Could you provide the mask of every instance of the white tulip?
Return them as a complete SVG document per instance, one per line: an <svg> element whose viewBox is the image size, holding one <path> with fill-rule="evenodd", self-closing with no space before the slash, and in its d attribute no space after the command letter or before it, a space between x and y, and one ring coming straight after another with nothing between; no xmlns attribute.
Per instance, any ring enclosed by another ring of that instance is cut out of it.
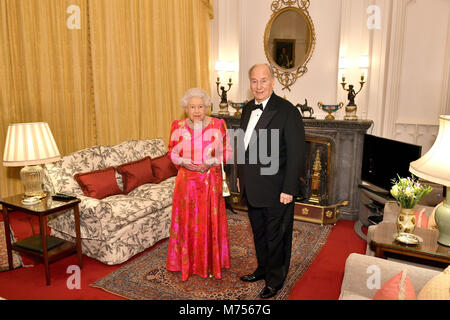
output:
<svg viewBox="0 0 450 320"><path fill-rule="evenodd" d="M391 188L391 192L390 190L392 196L395 197L397 197L399 192L399 189L397 185L395 185Z"/></svg>
<svg viewBox="0 0 450 320"><path fill-rule="evenodd" d="M408 197L414 197L415 194L414 189L413 187L407 187L405 191L405 195Z"/></svg>

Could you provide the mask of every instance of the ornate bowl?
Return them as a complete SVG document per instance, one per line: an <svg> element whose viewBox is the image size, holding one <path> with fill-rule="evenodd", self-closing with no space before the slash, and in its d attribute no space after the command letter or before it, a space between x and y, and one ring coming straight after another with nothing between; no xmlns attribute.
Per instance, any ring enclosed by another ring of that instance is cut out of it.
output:
<svg viewBox="0 0 450 320"><path fill-rule="evenodd" d="M341 108L342 108L344 104L341 101L339 104L335 105L325 105L321 102L318 102L318 107L324 111L329 113L328 114L325 118L327 120L334 120L335 118L332 114L332 113L337 111Z"/></svg>
<svg viewBox="0 0 450 320"><path fill-rule="evenodd" d="M236 110L235 114L234 112L234 117L240 117L241 115L241 109L245 106L246 102L234 102L230 101L229 104L232 105L230 106Z"/></svg>

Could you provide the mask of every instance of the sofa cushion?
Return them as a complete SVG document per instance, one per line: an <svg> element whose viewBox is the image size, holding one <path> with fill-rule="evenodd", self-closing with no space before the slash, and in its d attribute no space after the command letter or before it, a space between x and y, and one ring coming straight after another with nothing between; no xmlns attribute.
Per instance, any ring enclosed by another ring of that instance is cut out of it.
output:
<svg viewBox="0 0 450 320"><path fill-rule="evenodd" d="M160 203L160 208L163 208L172 204L172 199L176 178L177 177L171 177L159 183L154 183L146 184L142 185L131 191L128 195L133 197L147 199L158 200Z"/></svg>
<svg viewBox="0 0 450 320"><path fill-rule="evenodd" d="M94 146L70 154L63 157L58 161L53 163L45 164L43 168L45 173L44 185L45 189L53 193L57 193L59 192L76 195L83 195L81 188L74 178L75 173L90 172L96 170L105 168L105 165L101 155L99 146Z"/></svg>
<svg viewBox="0 0 450 320"><path fill-rule="evenodd" d="M107 239L126 226L146 216L150 216L158 214L163 209L172 205L172 200L175 178L170 178L159 184L154 184L148 183L140 186L133 190L127 195L115 195L104 198L102 202L110 208L106 212L99 217L101 222L103 236Z"/></svg>
<svg viewBox="0 0 450 320"><path fill-rule="evenodd" d="M150 157L146 157L139 160L126 163L119 166L115 169L122 175L123 192L127 194L131 191L137 187L146 183L150 183L155 180L152 169Z"/></svg>
<svg viewBox="0 0 450 320"><path fill-rule="evenodd" d="M407 274L407 269L405 268L399 273L394 276L384 283L381 287L375 294L373 300L416 300L416 295L411 280Z"/></svg>
<svg viewBox="0 0 450 320"><path fill-rule="evenodd" d="M100 146L100 152L106 167L112 166L116 167L122 164L138 160L146 157L155 158L164 155L167 151L164 141L160 138L154 138L156 139L142 140L129 140L113 146ZM122 176L116 171L116 177L119 187L123 190Z"/></svg>
<svg viewBox="0 0 450 320"><path fill-rule="evenodd" d="M418 295L418 300L450 300L450 266L448 266L443 272L435 276L427 282L421 290Z"/></svg>
<svg viewBox="0 0 450 320"><path fill-rule="evenodd" d="M428 228L428 216L425 211L425 208L421 208L423 209L417 210L414 212L416 219L416 227L427 228Z"/></svg>
<svg viewBox="0 0 450 320"><path fill-rule="evenodd" d="M155 179L155 183L159 183L171 177L176 176L178 171L177 169L169 158L167 152L165 155L155 158L152 159L152 166L153 172Z"/></svg>
<svg viewBox="0 0 450 320"><path fill-rule="evenodd" d="M162 138L157 138L155 139L143 140L139 140L136 146L136 151L140 154L140 158L142 158L146 156L150 156L152 159L155 158L159 157L167 153L169 151L168 150Z"/></svg>
<svg viewBox="0 0 450 320"><path fill-rule="evenodd" d="M112 146L100 146L101 155L104 160L105 166L117 166L129 162L138 160L148 156L151 158L159 157L167 153L167 149L164 142L160 137L155 139L143 140L133 140L125 141L119 144Z"/></svg>
<svg viewBox="0 0 450 320"><path fill-rule="evenodd" d="M85 173L79 173L74 175L75 180L77 181L80 186L82 190L84 195L98 199L102 199L108 196L122 193L117 184L115 176L115 170L112 166L107 168Z"/></svg>

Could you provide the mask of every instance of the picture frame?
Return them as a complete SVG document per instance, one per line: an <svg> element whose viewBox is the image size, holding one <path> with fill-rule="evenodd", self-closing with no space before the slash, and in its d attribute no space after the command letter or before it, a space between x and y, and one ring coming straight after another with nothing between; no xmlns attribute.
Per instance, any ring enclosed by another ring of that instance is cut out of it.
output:
<svg viewBox="0 0 450 320"><path fill-rule="evenodd" d="M275 61L278 66L285 69L289 69L295 67L295 49L296 39L274 39L274 44L273 49L274 47L273 57L275 57Z"/></svg>

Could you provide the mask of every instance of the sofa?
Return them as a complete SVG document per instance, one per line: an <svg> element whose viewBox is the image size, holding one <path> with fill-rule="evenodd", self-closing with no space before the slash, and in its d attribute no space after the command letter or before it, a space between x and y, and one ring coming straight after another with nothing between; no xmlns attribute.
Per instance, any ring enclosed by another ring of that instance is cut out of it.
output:
<svg viewBox="0 0 450 320"><path fill-rule="evenodd" d="M405 269L414 289L415 295L419 297L422 289L433 279L439 280L438 276L445 276L448 282L449 275L442 275L440 271L420 267L378 258L376 257L364 255L356 253L351 253L346 261L344 274L339 300L369 300L373 299L378 290L390 279ZM372 280L376 272L380 275L378 286ZM447 287L447 295L449 289Z"/></svg>
<svg viewBox="0 0 450 320"><path fill-rule="evenodd" d="M146 183L139 186L127 193L123 192L107 196L101 199L86 196L76 179L75 175L111 167L116 168L125 163L129 163L146 157L155 158L162 158L167 153L167 149L162 138L145 140L134 140L126 141L114 146L105 146L99 145L84 149L65 156L60 161L44 165L44 187L47 192L53 193L63 193L75 196L81 199L80 207L80 218L81 240L83 253L108 265L119 264L150 247L157 242L169 236L172 205L172 198L176 174L158 183ZM70 241L75 240L74 220L72 212L66 212L48 218L48 225L51 229L51 235ZM122 191L123 187L122 175L115 171L117 185Z"/></svg>

